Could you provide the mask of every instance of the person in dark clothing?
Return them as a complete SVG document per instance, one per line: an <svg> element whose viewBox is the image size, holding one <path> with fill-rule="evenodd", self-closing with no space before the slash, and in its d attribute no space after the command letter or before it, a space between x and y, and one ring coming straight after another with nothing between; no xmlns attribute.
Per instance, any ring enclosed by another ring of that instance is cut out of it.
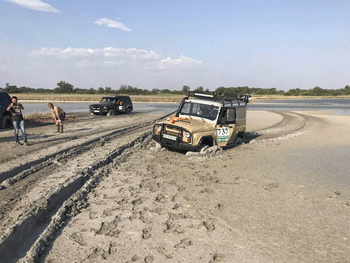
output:
<svg viewBox="0 0 350 263"><path fill-rule="evenodd" d="M24 108L22 104L17 102L19 101L18 100L16 96L12 96L12 102L8 108L7 109L11 114L14 128L14 132L15 140L16 145L20 144L18 135L19 133L19 127L20 127L22 134L22 138L25 145L29 145L27 139L27 135L25 130L24 121L22 113L22 111Z"/></svg>

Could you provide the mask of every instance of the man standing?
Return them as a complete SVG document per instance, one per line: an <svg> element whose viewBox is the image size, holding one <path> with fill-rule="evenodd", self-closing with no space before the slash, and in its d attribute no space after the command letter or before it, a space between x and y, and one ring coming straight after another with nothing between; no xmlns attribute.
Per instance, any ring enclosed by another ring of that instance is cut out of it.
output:
<svg viewBox="0 0 350 263"><path fill-rule="evenodd" d="M11 112L14 129L14 131L15 141L16 145L20 144L18 135L19 131L19 126L20 128L22 133L22 137L24 144L28 146L29 145L27 141L27 136L24 125L24 121L22 113L22 111L24 108L22 104L17 102L19 101L18 100L16 96L12 96L12 102L8 108L6 110Z"/></svg>
<svg viewBox="0 0 350 263"><path fill-rule="evenodd" d="M54 117L57 129L57 132L63 133L63 122L65 119L65 114L64 110L57 106L54 106L51 102L47 104L53 114L53 118Z"/></svg>

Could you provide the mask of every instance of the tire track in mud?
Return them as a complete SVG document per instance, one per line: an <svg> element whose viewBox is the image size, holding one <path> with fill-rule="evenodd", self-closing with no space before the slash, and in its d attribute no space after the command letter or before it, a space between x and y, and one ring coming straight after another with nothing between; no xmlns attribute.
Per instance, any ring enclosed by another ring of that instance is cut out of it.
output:
<svg viewBox="0 0 350 263"><path fill-rule="evenodd" d="M158 174L153 170L151 165L137 163L131 166L121 166L121 172L111 172L108 177L109 183L105 182L99 184L96 190L95 196L88 196L88 201L97 211L97 206L104 206L103 216L91 210L84 209L81 214L85 214L85 217L79 217L66 224L62 232L65 237L58 237L54 240L60 240L56 246L49 248L39 262L46 262L75 259L79 258L77 254L69 256L61 255L63 242L68 239L84 251L79 255L82 262L95 262L112 260L114 262L138 261L144 259L144 262L178 262L179 257L183 259L194 253L195 249L203 245L207 247L207 251L202 252L201 262L213 262L225 260L230 260L235 255L219 253L221 251L231 251L232 247L223 249L225 245L210 247L206 240L210 240L216 237L234 238L228 225L213 214L197 212L198 214L190 212L187 204L188 200L181 194L184 186L178 185L176 180L171 181L171 176L166 169L159 170ZM288 119L275 126L278 130L270 129L269 139L291 134L306 127L307 118L291 114L285 114ZM220 182L209 175L203 175L198 178L202 183L197 185L204 189L198 193L202 195L211 194L212 190L206 185L211 182L216 183ZM88 219L93 220L98 217L101 227L86 229L83 222ZM176 152L166 151L160 154L165 157L160 162L167 160L174 154L181 154ZM249 243L246 247L235 247L236 250L249 254ZM145 157L144 161L156 160L152 153L150 157ZM107 188L113 185L114 180L113 192L108 192ZM91 243L88 239L93 234L95 241ZM137 153L143 156L147 156L149 152ZM198 262L189 260L182 260L188 262ZM222 209L220 203L217 209ZM168 183L168 188L164 189ZM109 204L108 208L105 203ZM146 253L150 253L147 257Z"/></svg>
<svg viewBox="0 0 350 263"><path fill-rule="evenodd" d="M122 146L108 154L105 158L96 162L70 178L64 184L59 185L42 199L32 205L29 210L24 215L20 216L16 223L11 226L0 239L0 258L6 262L35 262L37 258L44 250L49 241L53 239L56 232L65 222L66 217L74 216L82 207L86 206L85 197L98 182L100 178L108 173L108 165L112 163L115 165L132 154L129 150L138 145L142 147L143 143L149 143L151 132L146 132L131 142ZM19 260L26 255L26 259Z"/></svg>
<svg viewBox="0 0 350 263"><path fill-rule="evenodd" d="M35 144L31 145L29 149L23 153L17 153L16 156L19 157L40 151L45 144L49 144L50 147L55 146L59 144L66 143L71 141L78 140L85 137L90 137L96 135L100 133L105 133L110 131L114 131L117 129L114 127L110 128L105 128L101 129L93 130L89 132L83 132L79 130L77 131L69 131L64 133L62 138L61 135L63 134L59 134L60 137L49 138L54 135L45 135L45 139L35 142ZM74 124L80 124L98 120L104 120L98 116L91 117L89 116L81 120L71 122L65 125ZM125 117L120 120L123 121L128 117L139 116L136 114L150 113L147 111L143 112L136 112L126 116L118 116L118 118ZM8 157L0 160L0 165L5 163L12 159L12 157ZM50 124L42 125L45 126L51 127L55 125ZM129 126L119 127L119 129L124 128ZM112 116L107 118L113 118ZM37 127L31 127L34 128L39 128Z"/></svg>
<svg viewBox="0 0 350 263"><path fill-rule="evenodd" d="M13 178L11 183L8 181L3 183L3 189L0 193L0 196L4 194L3 199L0 217L0 222L7 217L8 213L14 209L23 211L23 205L16 208L16 204L24 198L24 194L30 189L38 185L38 181L46 178L50 174L54 172L58 167L69 159L84 153L88 153L92 150L100 148L103 149L105 144L119 137L127 136L130 131L141 131L144 129L148 130L148 127L156 121L167 116L167 115L160 118L121 129L115 130L109 134L89 141L83 145L73 146L71 151L56 155L56 156L38 164L23 173L16 175L17 178ZM33 214L41 215L38 217L47 217L48 211L51 211L57 204L62 202L60 196L63 195L58 192L52 195L56 197L53 197L48 200L44 199L34 201L34 203L29 205L26 214ZM65 189L74 188L73 185L77 186L82 184L87 175L76 175L69 179L74 181L63 184L63 188L57 183L57 187L60 191L67 192ZM7 231L18 232L18 227L11 226ZM24 220L20 225L24 224L26 227L31 220ZM20 215L18 220L24 219L22 215ZM46 209L37 208L44 206ZM0 248L2 249L3 245L0 244ZM14 214L20 214L18 211ZM14 181L18 182L13 185ZM27 179L27 175L31 175ZM12 235L9 235L10 240Z"/></svg>
<svg viewBox="0 0 350 263"><path fill-rule="evenodd" d="M123 146L113 151L103 159L86 168L46 195L46 197L38 202L33 204L28 212L18 218L17 222L7 230L0 240L0 258L8 262L36 262L47 246L55 237L56 232L65 225L65 221L79 213L80 209L85 208L87 204L86 195L98 184L101 177L109 175L108 165L112 163L115 164L130 156L133 153L127 150L133 149L137 143L143 144L147 140L149 133L146 133L130 143ZM303 129L307 124L307 118L301 114L291 113L286 113L281 123L267 129L261 130L262 135L260 140L272 139L291 134ZM103 141L96 141L94 143L103 145ZM79 155L79 146L76 150ZM54 161L51 165L57 165ZM264 133L267 136L263 137ZM91 148L86 150L88 152ZM159 253L163 252L162 249Z"/></svg>
<svg viewBox="0 0 350 263"><path fill-rule="evenodd" d="M261 141L281 139L291 136L295 135L305 130L308 126L312 125L312 117L299 113L294 112L272 111L273 112L279 114L283 117L283 120L279 123L270 127L248 133L246 137L246 142L250 142L254 139L256 142Z"/></svg>
<svg viewBox="0 0 350 263"><path fill-rule="evenodd" d="M30 175L39 171L40 170L53 164L59 162L87 151L95 147L102 146L106 142L135 130L148 126L164 118L173 113L171 113L157 119L149 121L139 124L115 130L115 129L110 133L101 137L95 138L87 141L81 144L66 148L58 152L53 153L45 156L36 160L31 161L4 172L0 174L0 190L1 190Z"/></svg>

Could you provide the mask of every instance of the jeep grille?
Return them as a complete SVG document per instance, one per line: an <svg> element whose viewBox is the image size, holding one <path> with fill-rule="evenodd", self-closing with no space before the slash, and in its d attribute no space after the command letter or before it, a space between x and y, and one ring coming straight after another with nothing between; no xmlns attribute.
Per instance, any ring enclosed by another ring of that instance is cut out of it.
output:
<svg viewBox="0 0 350 263"><path fill-rule="evenodd" d="M179 136L179 135L181 132L181 128L176 126L166 125L164 131L165 134L167 134L175 136Z"/></svg>

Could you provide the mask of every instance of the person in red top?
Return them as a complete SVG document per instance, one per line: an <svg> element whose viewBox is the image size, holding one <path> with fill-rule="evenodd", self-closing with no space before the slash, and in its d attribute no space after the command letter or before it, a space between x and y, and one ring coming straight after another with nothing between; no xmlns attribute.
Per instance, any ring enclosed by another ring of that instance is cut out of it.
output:
<svg viewBox="0 0 350 263"><path fill-rule="evenodd" d="M65 119L65 114L64 110L59 107L60 106L54 106L51 102L47 104L53 114L57 128L57 132L63 133L63 122Z"/></svg>
<svg viewBox="0 0 350 263"><path fill-rule="evenodd" d="M14 133L16 146L20 144L18 135L19 133L19 127L20 127L22 134L22 138L25 145L29 145L27 140L27 136L24 125L24 119L22 114L22 110L24 109L23 105L20 103L18 103L18 100L16 96L12 96L12 102L8 108L6 109L11 113L14 129Z"/></svg>

